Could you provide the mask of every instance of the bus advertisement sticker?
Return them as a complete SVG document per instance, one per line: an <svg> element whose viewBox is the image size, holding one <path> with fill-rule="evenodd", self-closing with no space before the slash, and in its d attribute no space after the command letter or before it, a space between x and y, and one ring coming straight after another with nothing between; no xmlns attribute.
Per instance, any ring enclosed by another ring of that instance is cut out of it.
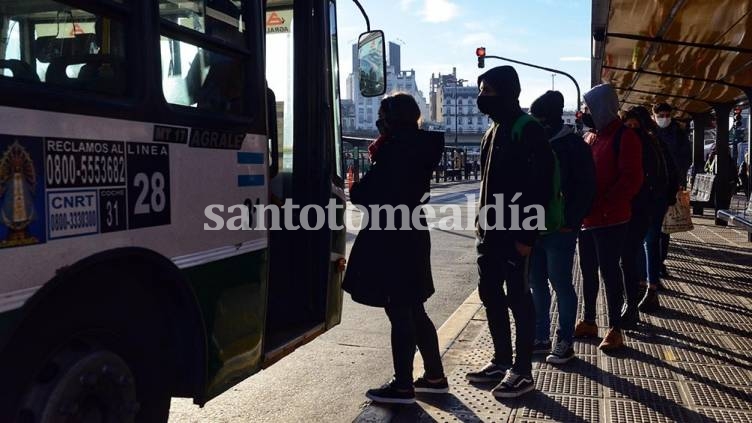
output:
<svg viewBox="0 0 752 423"><path fill-rule="evenodd" d="M46 178L47 188L82 188L112 186L124 186L126 181L125 166L124 142L47 138L45 142L46 164L47 173Z"/></svg>
<svg viewBox="0 0 752 423"><path fill-rule="evenodd" d="M128 229L133 229L171 224L170 191L169 144L128 142L126 147L127 153L128 197Z"/></svg>
<svg viewBox="0 0 752 423"><path fill-rule="evenodd" d="M99 232L98 195L96 190L82 190L78 191L52 191L47 193L49 216L48 228L50 240L95 234Z"/></svg>
<svg viewBox="0 0 752 423"><path fill-rule="evenodd" d="M99 212L101 233L106 233L127 230L127 215L126 192L126 188L113 188L111 189L99 189Z"/></svg>
<svg viewBox="0 0 752 423"><path fill-rule="evenodd" d="M46 242L45 199L45 190L42 142L41 138L4 135L0 135L0 248L6 248L37 244Z"/></svg>

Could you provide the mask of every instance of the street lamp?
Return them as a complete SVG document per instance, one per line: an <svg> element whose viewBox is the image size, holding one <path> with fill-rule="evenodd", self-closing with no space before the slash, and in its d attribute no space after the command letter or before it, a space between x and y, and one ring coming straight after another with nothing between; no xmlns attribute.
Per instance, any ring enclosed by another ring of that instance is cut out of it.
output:
<svg viewBox="0 0 752 423"><path fill-rule="evenodd" d="M455 142L454 140L455 147L458 147L458 123L459 117L458 90L458 86L463 83L468 81L464 79L460 79L455 81L454 89L455 111Z"/></svg>

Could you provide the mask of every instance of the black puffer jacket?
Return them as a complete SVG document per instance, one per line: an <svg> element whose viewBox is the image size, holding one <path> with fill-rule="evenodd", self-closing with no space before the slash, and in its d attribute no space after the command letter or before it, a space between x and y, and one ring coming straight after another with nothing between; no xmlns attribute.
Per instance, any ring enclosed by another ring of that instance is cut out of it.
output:
<svg viewBox="0 0 752 423"><path fill-rule="evenodd" d="M358 234L351 251L342 289L351 294L354 301L367 305L381 307L391 304L415 304L424 302L433 294L434 290L430 264L430 236L428 230L417 229L412 221L412 212L429 199L423 196L430 192L431 175L443 152L444 138L442 133L417 130L405 130L389 136L377 153L375 162L369 172L351 190L350 197L353 204L366 207L370 214L372 207L404 205L403 210L394 213L393 226L401 229L404 220L408 222L410 230L384 230L389 222L386 211L379 212L378 225L374 225L374 216L369 216L369 222ZM421 226L426 227L426 219L421 217Z"/></svg>

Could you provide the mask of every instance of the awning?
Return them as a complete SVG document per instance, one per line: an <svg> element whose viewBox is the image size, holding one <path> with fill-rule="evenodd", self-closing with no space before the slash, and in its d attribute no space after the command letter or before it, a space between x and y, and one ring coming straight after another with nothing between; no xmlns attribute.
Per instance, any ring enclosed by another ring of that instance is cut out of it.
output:
<svg viewBox="0 0 752 423"><path fill-rule="evenodd" d="M664 101L672 105L687 118L689 114L707 112L716 104L742 104L748 102L744 90L752 90L752 0L593 0L592 19L593 48L592 83L610 82L616 89L624 110L634 105L648 106Z"/></svg>

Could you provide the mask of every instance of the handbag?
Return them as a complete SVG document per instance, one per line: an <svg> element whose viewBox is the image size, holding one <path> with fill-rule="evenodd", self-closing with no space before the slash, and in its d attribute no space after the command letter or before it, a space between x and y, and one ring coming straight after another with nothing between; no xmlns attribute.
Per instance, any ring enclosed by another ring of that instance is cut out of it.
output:
<svg viewBox="0 0 752 423"><path fill-rule="evenodd" d="M691 215L690 198L690 193L686 190L681 190L677 192L677 200L675 204L671 206L669 206L664 218L662 225L662 232L667 234L690 231L694 229Z"/></svg>

